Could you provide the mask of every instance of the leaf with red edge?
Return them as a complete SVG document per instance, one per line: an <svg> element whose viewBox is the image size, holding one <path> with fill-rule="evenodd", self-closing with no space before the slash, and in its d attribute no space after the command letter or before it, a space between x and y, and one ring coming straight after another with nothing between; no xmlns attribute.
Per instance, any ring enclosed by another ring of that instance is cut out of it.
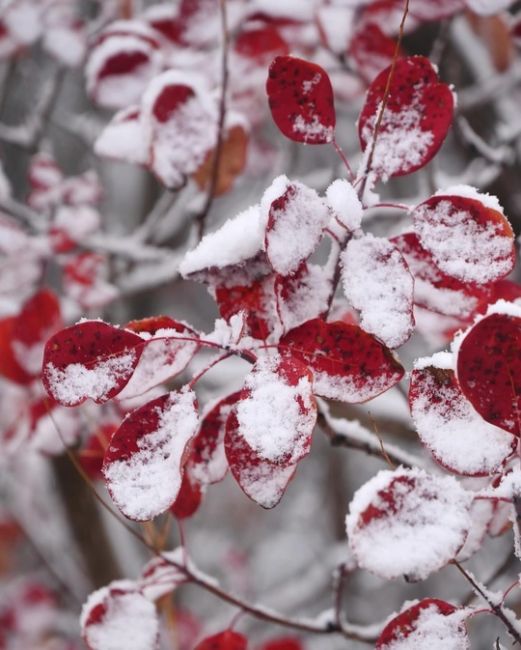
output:
<svg viewBox="0 0 521 650"><path fill-rule="evenodd" d="M248 444L239 431L239 423L235 411L231 411L227 423L225 441L225 447L226 457L232 474L244 493L263 508L270 509L276 506L280 501L296 470L296 464L281 464L262 459Z"/></svg>
<svg viewBox="0 0 521 650"><path fill-rule="evenodd" d="M446 468L458 474L474 476L485 476L500 470L505 461L515 450L517 442L515 437L488 423L478 414L462 393L452 369L452 355L444 353L422 360L412 373L409 395L412 416L421 441L431 452L436 461Z"/></svg>
<svg viewBox="0 0 521 650"><path fill-rule="evenodd" d="M166 394L152 400L129 414L111 439L103 464L103 474L110 494L116 505L128 518L139 521L149 520L165 511L173 505L181 488L184 464L188 453L187 446L197 431L198 423L197 400L192 390Z"/></svg>
<svg viewBox="0 0 521 650"><path fill-rule="evenodd" d="M248 642L246 638L241 634L232 630L227 630L225 631L204 639L200 642L198 644L194 650L247 650Z"/></svg>
<svg viewBox="0 0 521 650"><path fill-rule="evenodd" d="M473 313L483 301L487 305L490 288L486 286L467 283L445 274L437 267L431 254L421 245L418 237L415 233L409 232L390 239L400 251L405 259L410 271L414 278L414 301L416 305L449 316L466 317Z"/></svg>
<svg viewBox="0 0 521 650"><path fill-rule="evenodd" d="M151 170L166 187L174 188L183 183L186 176L197 171L209 152L214 148L216 141L217 105L215 98L206 87L205 80L194 73L188 73L175 70L169 70L154 78L147 88L142 101L142 119L150 136L149 160L148 164Z"/></svg>
<svg viewBox="0 0 521 650"><path fill-rule="evenodd" d="M379 126L371 164L371 168L374 174L385 181L390 177L408 174L421 168L431 160L442 145L452 121L454 106L454 98L449 86L439 81L436 70L427 58L419 56L400 58L396 63L390 85L390 90L382 119ZM372 152L375 130L379 116L391 67L380 73L370 85L358 125L361 146L367 157Z"/></svg>
<svg viewBox="0 0 521 650"><path fill-rule="evenodd" d="M391 64L397 45L395 41L384 33L379 26L373 23L368 23L360 27L353 36L349 44L348 50L348 54L355 62L357 70L367 82L371 82L376 76L380 72Z"/></svg>
<svg viewBox="0 0 521 650"><path fill-rule="evenodd" d="M391 348L396 348L406 342L410 337L414 329L413 304L413 279L406 263L399 250L386 238L375 237L371 234L367 234L362 237L350 240L341 257L342 265L342 278L344 293L352 306L360 312L360 325L366 331L376 336Z"/></svg>
<svg viewBox="0 0 521 650"><path fill-rule="evenodd" d="M357 326L338 321L327 323L321 319L313 319L292 330L282 337L279 344L279 352L290 355L308 365L314 376L314 392L321 396L350 403L363 402L373 398L392 387L403 377L404 369L389 350L373 336Z"/></svg>
<svg viewBox="0 0 521 650"><path fill-rule="evenodd" d="M172 551L164 552L154 557L146 563L142 570L138 583L141 592L147 599L156 601L163 596L172 592L179 586L189 581L182 567L185 565L185 555L183 547L178 547Z"/></svg>
<svg viewBox="0 0 521 650"><path fill-rule="evenodd" d="M238 426L238 433L261 459L286 465L296 463L310 452L311 439L317 415L317 408L312 389L312 375L306 365L294 358L273 356L269 358L260 358L246 377L241 395L234 408L234 412Z"/></svg>
<svg viewBox="0 0 521 650"><path fill-rule="evenodd" d="M159 632L159 622L154 604L144 597L139 591L136 583L128 580L115 581L91 594L83 606L80 621L83 638L89 650L106 650L123 647L127 650L156 650Z"/></svg>
<svg viewBox="0 0 521 650"><path fill-rule="evenodd" d="M28 384L40 375L44 345L47 338L62 326L62 320L59 300L53 292L47 289L42 289L33 295L23 306L19 314L0 320L0 374L14 382L24 385Z"/></svg>
<svg viewBox="0 0 521 650"><path fill-rule="evenodd" d="M149 80L159 73L163 65L163 55L156 32L141 21L119 21L108 26L99 36L91 48L85 68L87 91L94 102L103 107L115 109L126 108L140 98Z"/></svg>
<svg viewBox="0 0 521 650"><path fill-rule="evenodd" d="M470 615L467 611L439 599L426 598L401 612L386 625L379 637L376 644L376 650L406 650L410 648L439 648L463 650L469 649L470 645L464 620Z"/></svg>
<svg viewBox="0 0 521 650"><path fill-rule="evenodd" d="M236 37L233 50L239 55L261 67L267 67L272 60L277 56L289 55L289 46L282 36L276 24L260 24L252 21L252 24L246 23Z"/></svg>
<svg viewBox="0 0 521 650"><path fill-rule="evenodd" d="M318 65L305 60L289 56L280 56L275 58L270 67L266 88L273 119L283 134L291 140L307 144L326 144L333 140L336 120L333 91L330 80L325 70Z"/></svg>
<svg viewBox="0 0 521 650"><path fill-rule="evenodd" d="M316 192L301 183L289 180L284 176L276 178L272 186L273 193L277 195L271 202L265 234L265 249L270 263L275 271L283 276L294 273L300 265L304 261L312 254L320 242L324 229L328 224L331 218L330 210L325 202L320 198Z"/></svg>
<svg viewBox="0 0 521 650"><path fill-rule="evenodd" d="M145 131L141 117L141 108L137 106L129 106L117 112L103 130L94 143L94 151L97 155L130 163L144 165L148 162L149 146L148 135Z"/></svg>
<svg viewBox="0 0 521 650"><path fill-rule="evenodd" d="M399 468L393 471L384 470L364 484L354 495L346 521L347 534L350 548L360 566L386 579L393 579L404 575L413 580L422 580L454 559L464 543L472 523L470 512L472 493L465 491L453 477L431 475L420 469L409 469Z"/></svg>
<svg viewBox="0 0 521 650"><path fill-rule="evenodd" d="M200 483L192 477L189 464L185 469L183 476L181 485L175 501L169 509L172 515L179 519L183 519L188 518L195 514L201 505L203 494Z"/></svg>
<svg viewBox="0 0 521 650"><path fill-rule="evenodd" d="M480 320L465 333L457 349L457 377L463 393L482 417L488 422L517 436L521 435L521 308L512 305L511 309L512 313L493 313Z"/></svg>
<svg viewBox="0 0 521 650"><path fill-rule="evenodd" d="M422 246L431 253L434 262L444 273L461 281L479 284L484 284L503 278L513 269L515 258L513 231L496 198L480 193L466 186L447 189L446 193L435 195L415 208L412 214L416 233Z"/></svg>
<svg viewBox="0 0 521 650"><path fill-rule="evenodd" d="M228 468L224 448L224 441L227 420L232 408L240 397L242 392L238 391L220 400L209 409L202 417L199 430L191 444L190 469L193 476L201 483L206 485L220 482L225 476Z"/></svg>
<svg viewBox="0 0 521 650"><path fill-rule="evenodd" d="M62 330L49 339L45 347L43 365L43 382L47 391L56 401L65 406L77 406L89 398L98 403L102 403L112 398L122 390L130 379L136 367L142 352L144 343L142 338L133 333L99 321L85 321Z"/></svg>
<svg viewBox="0 0 521 650"><path fill-rule="evenodd" d="M143 349L133 375L119 395L120 399L126 399L141 395L145 393L152 388L177 376L185 369L199 349L198 340L201 336L190 326L166 316L158 316L130 322L124 327L134 332L142 337L146 337Z"/></svg>

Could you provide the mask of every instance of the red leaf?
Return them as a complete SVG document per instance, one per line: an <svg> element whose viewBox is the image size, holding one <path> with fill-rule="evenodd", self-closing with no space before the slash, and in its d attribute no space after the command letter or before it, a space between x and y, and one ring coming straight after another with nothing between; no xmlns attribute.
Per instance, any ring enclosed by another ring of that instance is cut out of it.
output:
<svg viewBox="0 0 521 650"><path fill-rule="evenodd" d="M279 502L295 472L297 465L286 465L264 460L249 446L239 431L239 424L235 411L232 411L228 419L225 438L225 447L226 455L231 472L237 482L246 495L262 507L268 509L275 507Z"/></svg>
<svg viewBox="0 0 521 650"><path fill-rule="evenodd" d="M504 462L514 451L517 443L515 438L484 421L461 391L453 370L436 366L436 355L432 360L432 365L425 365L429 362L422 359L422 366L412 372L409 396L412 415L421 441L431 452L436 461L448 469L459 474L474 476L486 476L501 469Z"/></svg>
<svg viewBox="0 0 521 650"><path fill-rule="evenodd" d="M104 456L110 440L118 427L116 424L106 424L101 426L87 439L86 443L78 453L77 457L82 467L91 479L97 480L102 478L102 468Z"/></svg>
<svg viewBox="0 0 521 650"><path fill-rule="evenodd" d="M352 403L362 402L373 398L390 388L402 378L404 370L389 350L374 337L355 325L350 325L341 321L327 323L321 319L313 319L290 331L280 339L279 350L283 353L287 353L305 363L314 373L314 392L324 397Z"/></svg>
<svg viewBox="0 0 521 650"><path fill-rule="evenodd" d="M463 337L457 353L457 377L462 390L477 411L485 420L517 436L521 435L521 318L505 313L493 313L472 326Z"/></svg>
<svg viewBox="0 0 521 650"><path fill-rule="evenodd" d="M158 638L159 624L154 604L145 598L137 589L136 583L126 580L120 580L98 590L91 594L83 607L80 622L82 631L82 635L89 650L106 650L110 648L123 647L127 650L155 650Z"/></svg>
<svg viewBox="0 0 521 650"><path fill-rule="evenodd" d="M17 320L17 316L12 316L0 320L0 374L11 381L23 385L29 384L33 381L34 377L22 368L15 356L14 351L11 345L16 329Z"/></svg>
<svg viewBox="0 0 521 650"><path fill-rule="evenodd" d="M363 26L354 35L349 44L348 53L355 61L357 70L367 82L371 82L378 73L391 64L396 48L396 42L392 39L383 33L381 29L374 23L369 23Z"/></svg>
<svg viewBox="0 0 521 650"><path fill-rule="evenodd" d="M472 493L465 491L453 477L429 475L424 470L399 468L393 471L385 470L380 472L361 487L354 495L346 521L349 544L359 566L387 579L405 576L413 580L422 580L454 559L464 543L472 523L470 512Z"/></svg>
<svg viewBox="0 0 521 650"><path fill-rule="evenodd" d="M226 423L231 410L241 395L241 392L236 392L217 402L202 418L199 430L191 445L190 470L195 478L204 484L211 484L221 481L228 471L224 448L224 440L226 429Z"/></svg>
<svg viewBox="0 0 521 650"><path fill-rule="evenodd" d="M311 62L291 56L276 57L270 67L266 88L273 118L276 124L285 136L295 141L307 144L324 144L333 141L336 119L333 92L330 80L324 69Z"/></svg>
<svg viewBox="0 0 521 650"><path fill-rule="evenodd" d="M318 195L315 191L298 182L291 182L284 175L276 180L277 186L273 188L278 196L272 200L269 209L269 215L265 235L265 249L270 263L275 271L283 276L294 273L300 265L304 261L311 255L318 245L322 237L324 229L332 218L327 204Z"/></svg>
<svg viewBox="0 0 521 650"><path fill-rule="evenodd" d="M437 599L427 598L400 613L387 624L377 641L376 650L400 650L400 648L423 647L448 647L469 648L469 642L464 621L465 614L462 614L462 610L446 602Z"/></svg>
<svg viewBox="0 0 521 650"><path fill-rule="evenodd" d="M130 380L142 353L144 342L140 337L130 332L99 321L86 321L62 330L49 339L45 347L43 365L43 382L47 391L56 401L65 406L77 406L89 398L98 403L103 403L118 394Z"/></svg>
<svg viewBox="0 0 521 650"><path fill-rule="evenodd" d="M403 255L414 278L414 301L416 305L445 315L459 317L467 317L475 311L483 300L486 305L489 291L489 286L480 286L463 282L442 272L436 265L431 255L420 243L418 237L415 233L406 233L391 239Z"/></svg>
<svg viewBox="0 0 521 650"><path fill-rule="evenodd" d="M170 508L170 512L178 519L182 519L190 517L197 511L202 501L203 494L200 485L195 479L191 478L189 468L185 468L180 489L175 501Z"/></svg>
<svg viewBox="0 0 521 650"><path fill-rule="evenodd" d="M406 342L410 337L414 329L413 304L413 280L406 263L398 249L386 238L374 237L371 233L350 241L342 255L342 277L344 292L351 305L360 312L360 325L366 331L376 336L388 346L394 349Z"/></svg>
<svg viewBox="0 0 521 650"><path fill-rule="evenodd" d="M237 36L234 46L235 51L242 56L253 61L256 65L265 67L277 56L289 55L289 47L275 24L267 24L259 27L251 26L247 24Z"/></svg>
<svg viewBox="0 0 521 650"><path fill-rule="evenodd" d="M274 639L266 642L260 646L259 650L303 650L303 646L301 642L297 639L288 637L283 637L285 638Z"/></svg>
<svg viewBox="0 0 521 650"><path fill-rule="evenodd" d="M181 392L172 392L150 401L127 416L112 438L104 459L103 472L110 495L118 507L128 518L140 521L152 519L172 506L181 490L184 464L187 458L187 446L197 429L198 421L196 395L191 391Z"/></svg>
<svg viewBox="0 0 521 650"><path fill-rule="evenodd" d="M225 631L204 639L196 646L195 650L247 650L248 641L243 635L233 631L234 630L227 630Z"/></svg>
<svg viewBox="0 0 521 650"><path fill-rule="evenodd" d="M397 60L390 86L390 91L384 113L377 134L377 140L372 163L372 169L376 176L386 181L389 177L408 174L419 169L432 159L442 145L452 121L454 106L454 98L448 85L439 82L437 72L426 57L415 56ZM371 153L375 127L377 122L391 68L391 66L380 73L370 85L358 125L360 141L364 152Z"/></svg>
<svg viewBox="0 0 521 650"><path fill-rule="evenodd" d="M461 194L448 190L448 195L436 195L416 207L413 212L414 227L421 244L432 256L433 261L444 273L463 282L483 284L497 280L508 274L513 268L515 260L514 242L512 228L502 212L501 207L495 198L480 194L467 187L453 189L461 190Z"/></svg>

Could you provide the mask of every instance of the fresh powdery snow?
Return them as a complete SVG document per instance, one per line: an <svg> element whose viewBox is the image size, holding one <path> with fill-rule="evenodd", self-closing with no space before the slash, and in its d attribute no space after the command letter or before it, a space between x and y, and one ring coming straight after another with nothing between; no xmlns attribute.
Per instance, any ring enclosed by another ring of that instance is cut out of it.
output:
<svg viewBox="0 0 521 650"><path fill-rule="evenodd" d="M244 493L261 506L265 508L271 508L278 504L285 491L288 484L294 474L296 469L296 465L289 465L279 466L272 463L258 461L254 463L245 463L238 469L239 475L238 481Z"/></svg>
<svg viewBox="0 0 521 650"><path fill-rule="evenodd" d="M402 256L396 247L387 239L374 237L371 233L360 238L351 240L342 254L342 277L344 292L353 307L360 312L360 324L363 329L379 338L389 347L394 348L404 343L411 335L414 327L413 310L413 279Z"/></svg>
<svg viewBox="0 0 521 650"><path fill-rule="evenodd" d="M256 205L243 211L234 218L227 221L216 231L206 235L194 249L186 254L179 267L182 276L188 276L202 270L214 268L220 269L241 263L255 256L261 250L264 235L263 227L260 223L260 208Z"/></svg>
<svg viewBox="0 0 521 650"><path fill-rule="evenodd" d="M337 179L326 189L326 198L329 205L332 209L336 218L350 231L355 231L360 227L363 214L363 208L355 188L346 179Z"/></svg>
<svg viewBox="0 0 521 650"><path fill-rule="evenodd" d="M131 106L116 113L100 134L94 144L94 151L97 155L137 164L144 164L148 162L149 152L149 136L144 127L138 106Z"/></svg>
<svg viewBox="0 0 521 650"><path fill-rule="evenodd" d="M275 271L283 275L287 275L296 271L303 260L307 259L315 249L320 241L323 231L330 219L330 212L327 205L314 190L301 183L289 181L284 177L285 181L283 190L272 202L269 208L269 216L265 239L266 250L270 263ZM278 178L273 182L278 185Z"/></svg>
<svg viewBox="0 0 521 650"><path fill-rule="evenodd" d="M472 493L465 491L453 477L430 475L423 470L399 468L395 471L383 470L357 490L352 500L346 522L349 545L360 566L386 579L391 579L406 576L412 579L424 579L451 561L463 545L471 525L470 508L473 498Z"/></svg>
<svg viewBox="0 0 521 650"><path fill-rule="evenodd" d="M239 401L237 407L237 418L240 432L252 449L263 459L273 461L285 458L287 463L294 463L309 451L309 442L316 419L316 405L314 400L310 378L307 374L300 377L296 385L290 385L278 369L280 357L260 359L245 379L244 387L249 393L248 397Z"/></svg>
<svg viewBox="0 0 521 650"><path fill-rule="evenodd" d="M128 580L118 580L92 593L87 600L83 607L80 622L83 636L90 650L152 650L156 647L159 630L159 623L154 603L144 597L137 589L136 583Z"/></svg>
<svg viewBox="0 0 521 650"><path fill-rule="evenodd" d="M151 417L143 417L140 412L148 405L129 414L118 431L122 431L124 427L132 433L133 419L137 417L143 428L134 437L138 451L125 452L125 441L122 442L121 459L115 458L105 461L103 472L111 495L115 503L127 517L136 520L148 520L170 507L178 494L182 480L182 459L187 444L197 431L198 423L195 394L191 391L171 392L167 401L154 409L158 419L156 428L147 431L145 427L150 426ZM108 450L112 452L112 447L119 442L117 431Z"/></svg>
<svg viewBox="0 0 521 650"><path fill-rule="evenodd" d="M123 378L130 375L137 359L137 355L134 350L130 350L121 355L109 357L89 367L79 363L71 363L61 369L56 367L50 362L45 367L45 372L49 388L54 398L62 404L67 405L75 405L88 398L97 401L103 401L109 393L119 385Z"/></svg>
<svg viewBox="0 0 521 650"><path fill-rule="evenodd" d="M413 623L411 632L406 626L407 633L392 641L378 646L378 650L466 650L470 648L469 641L464 622L468 618L470 611L462 609L456 610L452 614L444 615L434 604L429 607L422 609Z"/></svg>
<svg viewBox="0 0 521 650"><path fill-rule="evenodd" d="M453 367L453 361L446 363L447 353L441 353L441 368L438 364L437 358L423 359L416 365L411 381L410 399L412 416L421 441L430 449L437 461L449 469L458 473L473 475L487 475L499 469L507 457L513 452L515 437L503 430L485 421L476 411L460 390L455 377L454 370L442 368L446 366Z"/></svg>
<svg viewBox="0 0 521 650"><path fill-rule="evenodd" d="M427 156L430 148L434 141L433 132L424 130L420 127L425 108L417 96L410 105L398 111L385 110L381 124L377 134L377 140L372 161L372 170L384 181L398 172L404 173L419 166ZM362 138L366 142L365 157L369 156L373 148L373 137L375 126L381 109L379 105L377 112L368 119L362 131Z"/></svg>

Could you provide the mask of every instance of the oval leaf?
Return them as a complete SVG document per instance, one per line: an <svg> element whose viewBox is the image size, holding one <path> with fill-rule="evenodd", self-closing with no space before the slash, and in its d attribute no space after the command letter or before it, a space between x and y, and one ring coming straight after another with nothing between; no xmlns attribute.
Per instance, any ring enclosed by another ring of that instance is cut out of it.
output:
<svg viewBox="0 0 521 650"><path fill-rule="evenodd" d="M291 140L307 144L324 144L333 141L336 121L333 92L330 80L324 69L311 62L291 56L280 56L275 58L270 67L266 88L273 119L283 134Z"/></svg>
<svg viewBox="0 0 521 650"><path fill-rule="evenodd" d="M422 470L398 468L394 471L382 470L355 493L346 522L349 545L360 566L386 579L392 579L403 576L413 580L424 579L453 560L464 543L471 525L470 508L472 501L472 494L465 491L454 478L433 476Z"/></svg>
<svg viewBox="0 0 521 650"><path fill-rule="evenodd" d="M446 274L463 282L482 284L498 280L512 271L515 259L513 231L498 202L494 198L474 192L469 192L470 196L451 194L449 189L447 195L435 195L415 208L413 212L414 227L422 246L431 254L435 264Z"/></svg>
<svg viewBox="0 0 521 650"><path fill-rule="evenodd" d="M430 359L422 360L421 366L416 368L412 374L409 394L412 416L421 441L431 452L436 461L448 469L459 474L474 476L486 476L499 470L505 461L514 452L516 445L516 439L502 430L484 421L462 393L452 369L438 366L436 356Z"/></svg>
<svg viewBox="0 0 521 650"><path fill-rule="evenodd" d="M307 322L289 332L281 338L279 348L281 352L290 354L304 363L312 370L314 377L314 392L321 396L350 403L364 402L375 397L395 385L403 376L404 370L389 350L373 336L355 325L347 324L341 321L327 323L321 319L314 319Z"/></svg>
<svg viewBox="0 0 521 650"><path fill-rule="evenodd" d="M520 317L504 313L494 313L484 318L468 330L460 344L457 356L457 377L462 390L479 414L488 422L517 436L521 435L521 309L515 308Z"/></svg>
<svg viewBox="0 0 521 650"><path fill-rule="evenodd" d="M470 646L467 631L464 622L469 613L446 602L436 599L427 598L401 612L387 624L377 641L376 650L407 650L411 648L442 648L446 650L467 650Z"/></svg>
<svg viewBox="0 0 521 650"><path fill-rule="evenodd" d="M247 639L241 634L232 630L227 630L225 631L204 639L196 646L195 650L247 650Z"/></svg>
<svg viewBox="0 0 521 650"><path fill-rule="evenodd" d="M376 176L386 181L389 177L408 174L422 167L433 158L443 143L453 118L454 102L453 95L448 85L439 82L436 70L426 57L414 56L397 60L395 65L386 106L377 133L371 167ZM369 155L373 149L375 131L391 70L391 66L380 73L370 85L358 125L360 141L363 151Z"/></svg>
<svg viewBox="0 0 521 650"><path fill-rule="evenodd" d="M170 508L175 501L181 488L186 446L197 431L198 421L196 396L192 391L169 393L153 400L132 412L123 422L112 438L104 459L103 473L109 492L116 505L128 518L141 521L149 520Z"/></svg>
<svg viewBox="0 0 521 650"><path fill-rule="evenodd" d="M341 257L342 265L342 279L344 292L351 305L360 312L361 319L360 324L364 330L376 336L392 349L406 342L414 330L413 303L413 280L406 263L398 249L388 239L375 237L371 233L349 242Z"/></svg>
<svg viewBox="0 0 521 650"><path fill-rule="evenodd" d="M139 360L143 347L143 340L134 333L97 321L86 321L62 330L49 339L45 347L43 363L43 383L50 396L64 406L76 406L89 398L98 403L102 403L112 398L120 392L129 381Z"/></svg>

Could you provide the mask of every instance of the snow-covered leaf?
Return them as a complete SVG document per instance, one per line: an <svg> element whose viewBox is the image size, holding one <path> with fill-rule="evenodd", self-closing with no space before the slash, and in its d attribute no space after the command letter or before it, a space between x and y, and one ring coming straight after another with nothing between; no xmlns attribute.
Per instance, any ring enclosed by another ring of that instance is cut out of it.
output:
<svg viewBox="0 0 521 650"><path fill-rule="evenodd" d="M357 326L338 321L327 323L321 319L314 319L307 322L289 332L281 338L279 348L281 352L290 354L307 365L314 374L314 393L324 397L352 403L362 402L373 398L392 387L402 378L404 370L389 350L377 339Z"/></svg>
<svg viewBox="0 0 521 650"><path fill-rule="evenodd" d="M168 509L175 501L181 487L186 449L188 444L197 431L198 419L196 396L192 391L170 392L153 400L129 414L112 437L104 459L103 472L107 486L112 498L118 507L128 518L140 521L151 519Z"/></svg>
<svg viewBox="0 0 521 650"><path fill-rule="evenodd" d="M385 470L380 472L361 487L354 495L346 521L349 545L360 567L364 568L386 579L392 579L402 576L421 581L454 559L464 543L471 525L470 509L473 494L465 491L454 478L430 475L423 470L399 468L393 471Z"/></svg>
<svg viewBox="0 0 521 650"><path fill-rule="evenodd" d="M402 58L396 62L390 86L390 91L381 122L378 129L371 167L376 176L386 181L389 177L408 174L422 167L433 158L443 143L453 117L454 101L452 92L446 84L439 82L436 70L427 58L418 56ZM377 76L370 86L358 124L360 141L366 156L370 155L373 148L375 130L391 68L389 66Z"/></svg>
<svg viewBox="0 0 521 650"><path fill-rule="evenodd" d="M360 312L360 325L366 331L376 336L391 348L396 348L408 340L414 330L413 303L413 280L406 263L400 252L387 238L374 237L371 233L350 241L342 254L342 279L344 292L351 305Z"/></svg>

